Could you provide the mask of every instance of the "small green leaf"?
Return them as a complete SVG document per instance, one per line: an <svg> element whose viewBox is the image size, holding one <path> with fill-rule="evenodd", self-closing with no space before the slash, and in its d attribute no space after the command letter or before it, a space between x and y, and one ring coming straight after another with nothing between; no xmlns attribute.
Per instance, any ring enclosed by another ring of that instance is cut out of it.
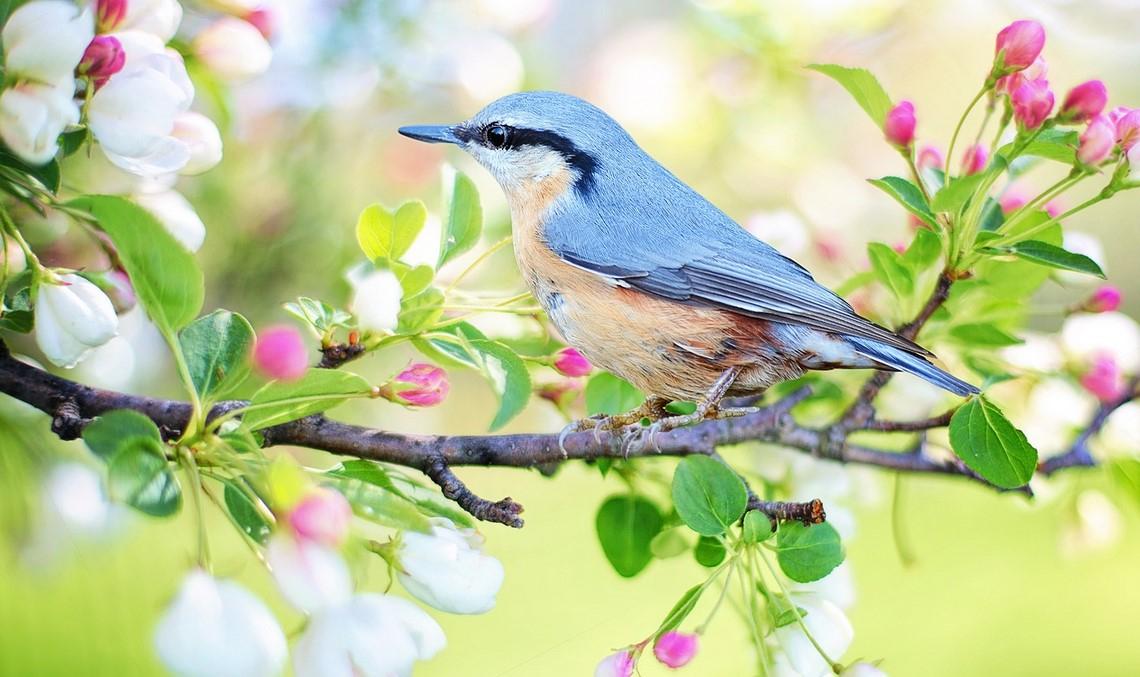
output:
<svg viewBox="0 0 1140 677"><path fill-rule="evenodd" d="M665 529L657 534L650 543L650 551L655 558L662 559L667 559L679 556L691 550L692 546L687 536L690 532L682 525Z"/></svg>
<svg viewBox="0 0 1140 677"><path fill-rule="evenodd" d="M94 420L84 428L82 436L85 443L91 451L105 462L109 462L121 451L128 446L134 445L136 440L149 440L161 444L161 434L154 422L143 414L133 410L121 409L107 412Z"/></svg>
<svg viewBox="0 0 1140 677"><path fill-rule="evenodd" d="M902 255L901 260L904 266L915 272L920 272L926 270L940 259L942 252L942 242L935 233L926 229L920 228L915 231L914 239Z"/></svg>
<svg viewBox="0 0 1140 677"><path fill-rule="evenodd" d="M985 177L985 172L962 177L956 178L948 185L939 190L933 197L931 207L933 212L957 214L972 198Z"/></svg>
<svg viewBox="0 0 1140 677"><path fill-rule="evenodd" d="M914 292L914 277L910 270L902 264L900 255L892 248L881 243L873 242L868 244L867 250L872 269L880 281L899 299L906 299Z"/></svg>
<svg viewBox="0 0 1140 677"><path fill-rule="evenodd" d="M397 332L404 334L412 334L420 332L434 324L442 314L442 305L444 301L444 294L438 289L431 287L413 297L404 300L399 313Z"/></svg>
<svg viewBox="0 0 1140 677"><path fill-rule="evenodd" d="M325 369L311 369L300 380L289 382L273 381L254 394L250 404L258 407L243 414L243 423L253 431L294 420L338 406L352 396L371 393L372 387L366 379L349 372Z"/></svg>
<svg viewBox="0 0 1140 677"><path fill-rule="evenodd" d="M694 609L705 589L704 585L695 585L684 593L668 614L655 635L655 638L680 626L681 624Z"/></svg>
<svg viewBox="0 0 1140 677"><path fill-rule="evenodd" d="M585 389L585 403L587 411L590 415L599 414L615 415L625 413L639 406L645 399L644 395L637 389L626 381L606 372L599 372L590 378Z"/></svg>
<svg viewBox="0 0 1140 677"><path fill-rule="evenodd" d="M235 452L241 454L249 454L258 452L262 446L262 442L256 434L243 425L237 425L230 429L226 429L232 424L228 424L222 428L226 431L219 434L220 440L226 444Z"/></svg>
<svg viewBox="0 0 1140 677"><path fill-rule="evenodd" d="M328 470L326 474L365 482L393 492L402 496L402 492L398 489L386 471L380 466L370 461L357 459L346 461Z"/></svg>
<svg viewBox="0 0 1140 677"><path fill-rule="evenodd" d="M394 227L389 258L393 260L400 259L409 249L421 231L426 221L427 211L423 203L417 200L404 203L397 209L393 217Z"/></svg>
<svg viewBox="0 0 1140 677"><path fill-rule="evenodd" d="M193 386L202 399L209 402L214 397L232 389L241 383L249 371L249 358L254 340L254 332L248 321L240 315L224 310L219 310L196 320L179 333L179 342L189 370Z"/></svg>
<svg viewBox="0 0 1140 677"><path fill-rule="evenodd" d="M255 541L263 545L267 542L273 530L271 524L257 508L251 499L236 483L242 480L224 480L224 487L223 497L226 508L232 518L245 534Z"/></svg>
<svg viewBox="0 0 1140 677"><path fill-rule="evenodd" d="M1073 130L1047 129L1039 132L1034 139L1020 153L1018 157L1030 156L1043 158L1072 166L1076 164L1076 152L1079 142L1079 133ZM995 155L1007 164L1011 160L1011 156L1017 144L1012 142L999 148Z"/></svg>
<svg viewBox="0 0 1140 677"><path fill-rule="evenodd" d="M775 533L771 520L767 515L758 510L750 510L745 514L743 524L743 538L746 543L759 543L770 539Z"/></svg>
<svg viewBox="0 0 1140 677"><path fill-rule="evenodd" d="M376 523L394 528L429 533L431 526L429 520L414 503L402 495L358 479L329 475L329 482L344 494L356 513Z"/></svg>
<svg viewBox="0 0 1140 677"><path fill-rule="evenodd" d="M863 110L868 114L879 129L883 128L887 114L892 107L892 101L873 74L862 68L850 68L832 64L813 64L806 67L832 78L847 90Z"/></svg>
<svg viewBox="0 0 1140 677"><path fill-rule="evenodd" d="M1023 340L993 324L987 323L972 323L954 326L949 332L950 337L972 348L997 348L1022 344Z"/></svg>
<svg viewBox="0 0 1140 677"><path fill-rule="evenodd" d="M499 398L499 408L490 426L491 431L500 428L517 415L525 408L531 393L531 380L526 365L514 351L501 343L490 340L472 340L468 344L483 373Z"/></svg>
<svg viewBox="0 0 1140 677"><path fill-rule="evenodd" d="M644 569L652 559L650 545L654 538L661 530L664 520L658 508L651 501L639 496L626 494L609 497L600 507L596 517L596 528L600 544L607 559L621 577L633 577Z"/></svg>
<svg viewBox="0 0 1140 677"><path fill-rule="evenodd" d="M434 280L435 271L431 266L423 265L409 267L399 264L392 267L400 282L403 292L403 298L407 299L417 296L426 290Z"/></svg>
<svg viewBox="0 0 1140 677"><path fill-rule="evenodd" d="M0 330L5 330L20 333L30 333L34 327L34 315L33 311L27 310L5 310L0 318Z"/></svg>
<svg viewBox="0 0 1140 677"><path fill-rule="evenodd" d="M38 182L52 194L58 193L61 183L61 176L59 162L54 158L41 165L30 165L3 147L0 147L0 165L14 169L18 172L24 174Z"/></svg>
<svg viewBox="0 0 1140 677"><path fill-rule="evenodd" d="M167 517L177 512L181 506L182 498L180 486L168 462L163 455L161 443L156 440L136 437L122 447L108 463L108 477L111 497L126 503L146 514L156 517Z"/></svg>
<svg viewBox="0 0 1140 677"><path fill-rule="evenodd" d="M708 536L700 536L694 550L694 558L700 565L709 568L714 568L723 562L727 554L724 543L719 538Z"/></svg>
<svg viewBox="0 0 1140 677"><path fill-rule="evenodd" d="M483 224L482 208L474 182L462 172L456 172L447 222L444 227L437 269L449 260L471 249L478 241L482 232Z"/></svg>
<svg viewBox="0 0 1140 677"><path fill-rule="evenodd" d="M716 536L722 534L743 515L747 502L747 491L742 481L735 472L722 463L707 456L698 455L685 457L678 465L672 481L672 496L677 513L688 526L701 535Z"/></svg>
<svg viewBox="0 0 1140 677"><path fill-rule="evenodd" d="M297 301L284 304L284 309L299 319L308 323L319 333L325 333L336 327L345 327L347 322L352 317L348 313L336 309L326 302L306 297L299 297Z"/></svg>
<svg viewBox="0 0 1140 677"><path fill-rule="evenodd" d="M868 182L878 187L893 198L908 211L925 223L934 228L940 228L935 216L918 186L903 178L892 176L887 176L880 179L873 179Z"/></svg>
<svg viewBox="0 0 1140 677"><path fill-rule="evenodd" d="M429 338L417 338L412 341L413 345L428 358L444 366L477 369L480 367L471 356L467 347L469 341L476 340L486 340L486 336L479 330L467 322L461 322L433 331Z"/></svg>
<svg viewBox="0 0 1140 677"><path fill-rule="evenodd" d="M204 288L203 276L191 253L180 244L150 212L124 198L115 196L85 196L66 203L68 207L90 213L111 240L130 278L140 303L161 331L169 336L192 321L198 314L203 302Z"/></svg>
<svg viewBox="0 0 1140 677"><path fill-rule="evenodd" d="M1093 260L1087 256L1069 251L1057 246L1037 240L1026 240L1007 247L996 248L1014 255L1024 260L1062 270L1068 270L1087 274L1102 278L1106 277L1099 265Z"/></svg>
<svg viewBox="0 0 1140 677"><path fill-rule="evenodd" d="M786 522L781 524L777 536L777 559L782 571L794 581L805 583L822 579L843 562L845 554L838 534L828 522L808 527L798 522Z"/></svg>
<svg viewBox="0 0 1140 677"><path fill-rule="evenodd" d="M772 600L779 600L779 605L773 604L769 607L770 611L770 616L774 627L778 628L787 626L798 622L796 610L800 618L806 617L809 613L801 607L796 607L794 611L789 603L781 596L777 596L772 598Z"/></svg>
<svg viewBox="0 0 1140 677"><path fill-rule="evenodd" d="M392 241L394 226L394 216L380 204L371 204L363 210L358 218L356 229L356 235L359 246L365 255L372 261L389 258L392 248Z"/></svg>
<svg viewBox="0 0 1140 677"><path fill-rule="evenodd" d="M1037 465L1037 451L1028 441L1024 433L1012 425L999 408L982 395L968 401L954 414L949 426L949 440L952 448L968 467L996 486L1004 488L1017 488L1025 485L1032 477Z"/></svg>

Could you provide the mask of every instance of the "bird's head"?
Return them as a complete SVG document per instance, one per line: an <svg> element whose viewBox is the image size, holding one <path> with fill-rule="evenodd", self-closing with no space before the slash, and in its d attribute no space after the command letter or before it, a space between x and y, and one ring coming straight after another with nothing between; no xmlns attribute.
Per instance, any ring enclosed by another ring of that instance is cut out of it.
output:
<svg viewBox="0 0 1140 677"><path fill-rule="evenodd" d="M510 198L524 198L535 191L548 192L547 187L573 188L585 196L595 189L603 165L613 166L613 161L637 146L621 126L600 109L574 96L554 92L532 91L512 94L495 101L468 120L451 126L413 126L400 128L399 132L407 137L431 143L453 143L465 150L490 172Z"/></svg>

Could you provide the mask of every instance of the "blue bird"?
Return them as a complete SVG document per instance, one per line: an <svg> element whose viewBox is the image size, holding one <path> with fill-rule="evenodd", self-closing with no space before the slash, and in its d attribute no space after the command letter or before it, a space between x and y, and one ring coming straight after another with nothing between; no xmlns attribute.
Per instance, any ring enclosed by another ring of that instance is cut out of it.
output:
<svg viewBox="0 0 1140 677"><path fill-rule="evenodd" d="M648 155L614 119L592 104L564 93L536 91L511 94L495 101L467 121L450 126L401 127L399 133L424 142L457 144L489 171L502 187L511 211L516 259L525 281L564 339L595 365L625 379L648 395L639 410L601 422L609 429L650 417L657 433L706 418L740 415L741 411L717 406L725 396L757 395L774 384L816 369L863 368L909 372L961 397L980 391L927 361L933 355L915 343L858 315L846 301L816 282L806 269L755 237ZM668 416L663 406L672 400L697 402L697 411L685 416Z"/></svg>

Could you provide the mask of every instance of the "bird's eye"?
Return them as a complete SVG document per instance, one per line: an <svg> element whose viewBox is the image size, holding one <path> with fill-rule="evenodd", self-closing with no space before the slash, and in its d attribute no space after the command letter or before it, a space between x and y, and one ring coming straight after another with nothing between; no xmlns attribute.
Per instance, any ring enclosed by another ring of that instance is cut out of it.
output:
<svg viewBox="0 0 1140 677"><path fill-rule="evenodd" d="M501 149L507 146L510 137L509 128L502 125L493 125L485 129L484 134L485 141L489 147L496 149Z"/></svg>

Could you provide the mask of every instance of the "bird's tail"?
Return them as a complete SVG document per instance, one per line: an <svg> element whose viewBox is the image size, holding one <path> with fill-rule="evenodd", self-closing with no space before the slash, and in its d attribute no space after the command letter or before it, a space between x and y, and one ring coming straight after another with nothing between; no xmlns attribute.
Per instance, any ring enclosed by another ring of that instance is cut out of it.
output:
<svg viewBox="0 0 1140 677"><path fill-rule="evenodd" d="M981 392L978 388L961 380L936 366L922 357L879 342L858 337L846 336L847 340L857 348L858 352L879 363L885 368L911 373L958 396L966 397Z"/></svg>

